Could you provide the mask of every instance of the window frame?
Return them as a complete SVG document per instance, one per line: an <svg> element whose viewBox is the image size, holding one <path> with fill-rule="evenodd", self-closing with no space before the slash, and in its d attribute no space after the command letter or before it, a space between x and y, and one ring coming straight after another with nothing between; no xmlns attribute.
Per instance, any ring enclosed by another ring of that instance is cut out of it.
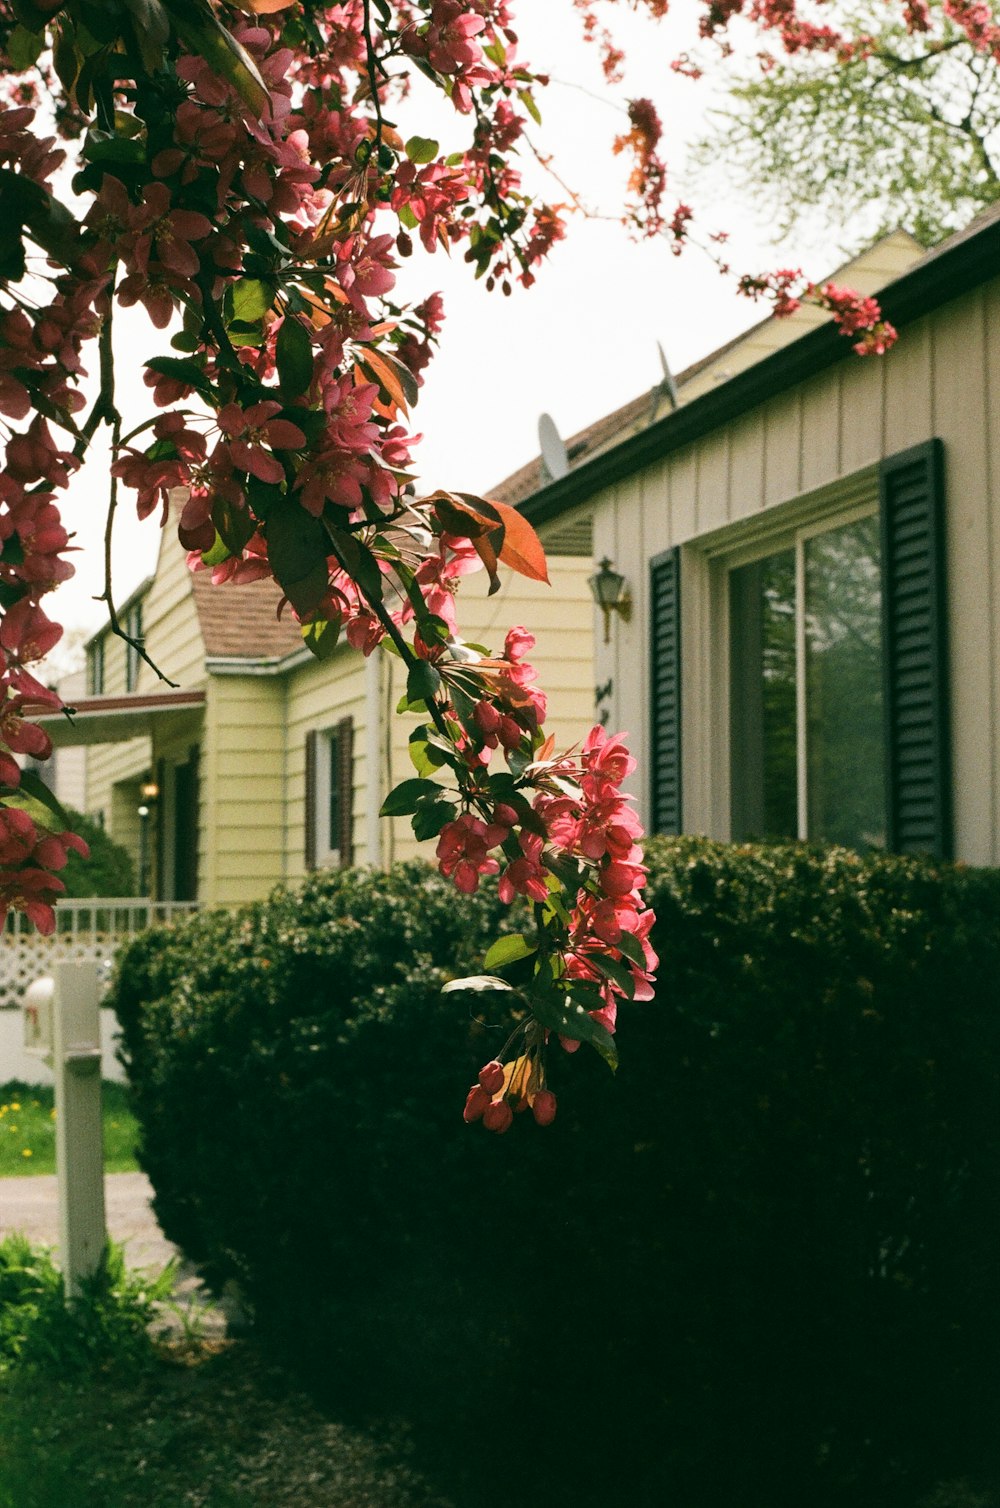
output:
<svg viewBox="0 0 1000 1508"><path fill-rule="evenodd" d="M808 842L808 710L806 704L806 658L805 557L807 541L865 518L880 517L878 470L873 468L815 497L797 499L791 504L755 518L736 541L732 535L739 527L719 532L705 552L712 571L710 589L719 631L715 652L725 672L714 679L718 692L713 724L723 736L724 748L721 769L725 771L723 796L726 832L732 837L732 739L731 692L733 677L730 649L732 628L731 619L730 574L734 570L785 550L795 552L796 801L797 839Z"/></svg>
<svg viewBox="0 0 1000 1508"><path fill-rule="evenodd" d="M348 716L322 728L311 730L307 736L305 821L306 825L306 867L310 869L349 867L353 861L354 745L354 720ZM339 779L346 759L350 759L350 780L340 786L339 841L336 846L330 843L330 807L335 767Z"/></svg>
<svg viewBox="0 0 1000 1508"><path fill-rule="evenodd" d="M125 677L126 693L132 693L137 689L141 662L139 651L132 643L127 641L125 646L126 654ZM131 605L127 612L125 622L125 630L130 640L143 641L143 605L141 600Z"/></svg>
<svg viewBox="0 0 1000 1508"><path fill-rule="evenodd" d="M87 656L87 671L88 695L98 696L104 694L105 684L105 638L103 634L90 645Z"/></svg>

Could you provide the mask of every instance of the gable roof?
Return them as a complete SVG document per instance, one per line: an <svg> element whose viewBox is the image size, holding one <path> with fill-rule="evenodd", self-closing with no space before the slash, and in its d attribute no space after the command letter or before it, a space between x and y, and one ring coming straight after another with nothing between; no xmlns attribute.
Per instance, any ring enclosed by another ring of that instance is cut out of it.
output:
<svg viewBox="0 0 1000 1508"><path fill-rule="evenodd" d="M268 578L245 584L227 584L213 586L210 572L200 571L191 575L191 588L207 658L239 659L243 660L280 659L304 647L300 627L288 609L278 618L276 612L284 594L274 579Z"/></svg>
<svg viewBox="0 0 1000 1508"><path fill-rule="evenodd" d="M832 322L828 320L660 417L655 411L655 389L599 420L567 441L570 472L557 480L548 480L539 456L485 495L517 504L537 528L667 454L698 439L843 359L860 359ZM909 268L878 291L884 317L899 329L1000 273L1000 200L976 216L968 225L913 262ZM676 380L683 400L683 387L708 366L753 334L751 330L682 372ZM650 417L639 424L644 411Z"/></svg>

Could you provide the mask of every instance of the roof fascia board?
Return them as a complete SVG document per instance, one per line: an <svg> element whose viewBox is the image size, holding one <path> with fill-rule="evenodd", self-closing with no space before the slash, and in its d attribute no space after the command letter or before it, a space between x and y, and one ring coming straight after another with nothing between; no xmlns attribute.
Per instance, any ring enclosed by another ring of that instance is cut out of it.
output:
<svg viewBox="0 0 1000 1508"><path fill-rule="evenodd" d="M141 581L138 585L117 609L117 616L120 622L130 609L153 585L155 579L155 575L149 575ZM96 640L106 634L111 632L111 625L109 621L96 629L86 641L84 645L85 650L89 650Z"/></svg>
<svg viewBox="0 0 1000 1508"><path fill-rule="evenodd" d="M672 452L699 439L844 359L892 359L892 357L858 358L851 343L830 322L811 331L704 394L541 489L521 504L521 511L536 528ZM884 316L899 329L1000 274L1000 221L994 221L972 236L900 276L877 294Z"/></svg>
<svg viewBox="0 0 1000 1508"><path fill-rule="evenodd" d="M219 676L270 676L283 674L311 661L315 658L306 646L279 657L253 657L205 656L205 669L209 674Z"/></svg>

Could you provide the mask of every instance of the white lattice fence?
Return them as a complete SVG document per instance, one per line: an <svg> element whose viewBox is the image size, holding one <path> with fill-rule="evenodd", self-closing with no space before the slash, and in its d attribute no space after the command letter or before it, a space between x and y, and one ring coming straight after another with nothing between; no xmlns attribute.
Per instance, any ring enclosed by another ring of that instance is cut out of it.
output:
<svg viewBox="0 0 1000 1508"><path fill-rule="evenodd" d="M64 900L56 906L57 927L54 933L46 937L35 932L22 914L10 912L4 928L0 953L0 1009L19 1006L24 991L35 979L49 972L56 961L90 960L99 962L110 961L123 941L151 926L167 924L198 909L197 902L153 902L146 899Z"/></svg>

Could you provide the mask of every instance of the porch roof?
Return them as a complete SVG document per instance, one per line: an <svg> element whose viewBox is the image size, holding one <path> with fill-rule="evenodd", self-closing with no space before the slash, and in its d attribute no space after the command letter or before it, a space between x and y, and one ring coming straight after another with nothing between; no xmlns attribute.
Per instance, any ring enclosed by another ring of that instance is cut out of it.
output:
<svg viewBox="0 0 1000 1508"><path fill-rule="evenodd" d="M172 721L202 712L206 697L205 690L177 690L159 692L77 698L69 710L44 714L35 718L45 729L56 748L119 742L152 735L157 730L166 731Z"/></svg>

